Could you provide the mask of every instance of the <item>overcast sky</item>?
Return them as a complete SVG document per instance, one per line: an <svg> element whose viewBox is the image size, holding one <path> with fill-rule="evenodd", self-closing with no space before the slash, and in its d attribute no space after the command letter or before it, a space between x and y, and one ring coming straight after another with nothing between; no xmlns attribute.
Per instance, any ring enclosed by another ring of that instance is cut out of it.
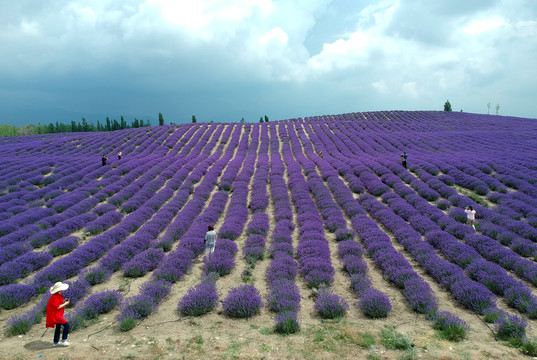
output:
<svg viewBox="0 0 537 360"><path fill-rule="evenodd" d="M380 110L442 110L444 102L449 99L454 110L487 114L487 103L491 103L491 113L500 105L499 114L537 118L537 0L287 0L100 0L84 1L0 0L0 124L16 125L41 122L80 120L81 115L94 122L123 115L127 118L155 119L160 111L168 123L190 122L193 114L200 121L238 121L243 117L251 123L266 115L273 120L317 115Z"/></svg>

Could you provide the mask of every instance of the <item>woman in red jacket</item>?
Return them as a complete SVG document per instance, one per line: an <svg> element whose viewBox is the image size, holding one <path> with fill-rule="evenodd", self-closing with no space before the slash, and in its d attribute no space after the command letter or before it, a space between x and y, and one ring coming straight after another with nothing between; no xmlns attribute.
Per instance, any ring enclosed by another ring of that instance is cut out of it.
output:
<svg viewBox="0 0 537 360"><path fill-rule="evenodd" d="M46 310L46 328L55 328L53 346L69 346L67 339L69 331L69 324L64 317L64 307L70 303L69 299L64 299L61 292L67 289L70 285L60 282L56 282L50 289L51 296L48 302ZM63 325L63 329L62 340L60 341L61 326Z"/></svg>

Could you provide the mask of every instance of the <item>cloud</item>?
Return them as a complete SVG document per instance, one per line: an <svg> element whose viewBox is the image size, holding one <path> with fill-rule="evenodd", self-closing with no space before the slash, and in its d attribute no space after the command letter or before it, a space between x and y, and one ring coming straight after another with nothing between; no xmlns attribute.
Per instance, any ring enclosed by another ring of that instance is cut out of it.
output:
<svg viewBox="0 0 537 360"><path fill-rule="evenodd" d="M341 112L357 111L377 105L377 110L414 106L421 109L441 108L446 98L468 111L486 111L486 102L501 102L505 111L511 110L509 103L515 104L518 114L537 114L536 106L530 94L534 94L537 71L532 63L537 56L536 23L537 5L531 0L431 1L369 0L365 2L320 0L304 1L263 0L197 1L147 0L96 0L91 2L68 1L56 2L1 2L0 7L0 45L7 56L0 57L0 91L6 100L0 100L0 108L10 108L10 115L31 104L79 112L116 113L132 109L138 112L152 113L165 112L172 116L189 118L194 113L207 117L218 114L240 119L240 114L271 111L282 116L299 116L298 110Z"/></svg>

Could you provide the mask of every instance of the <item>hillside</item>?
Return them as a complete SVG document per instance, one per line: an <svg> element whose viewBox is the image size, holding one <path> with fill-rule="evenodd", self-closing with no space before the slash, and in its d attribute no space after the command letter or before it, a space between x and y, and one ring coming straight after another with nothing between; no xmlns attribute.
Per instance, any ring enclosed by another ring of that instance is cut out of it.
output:
<svg viewBox="0 0 537 360"><path fill-rule="evenodd" d="M0 298L2 333L0 340L0 358L34 358L41 354L50 358L193 358L226 359L261 358L330 359L334 358L511 359L522 357L532 343L524 348L513 327L527 322L526 337L537 337L537 120L465 113L388 111L311 117L256 124L201 123L122 130L113 132L53 134L0 138ZM69 281L67 319L74 325L69 348L51 348L52 330L46 332L42 313L49 296L47 289L57 281ZM216 293L215 307L200 317L186 316L178 310L179 303L209 303ZM208 225L213 225L218 235L215 253L204 260L204 238ZM462 341L455 341L438 329L444 321L468 330ZM258 313L246 319L233 318L231 308L254 309L259 298L263 304ZM275 333L285 320L301 325L299 332L285 336ZM476 231L466 224L465 207L476 209ZM246 283L254 293L237 298L230 291ZM97 303L105 294L120 302L104 310ZM402 334L410 343L393 350L393 333ZM204 286L209 289L198 300L191 297ZM406 170L401 164L401 153L408 153ZM204 277L215 272L220 275L214 282ZM331 316L349 305L343 317ZM512 325L507 335L501 331L506 323ZM102 165L101 156L108 155L107 165Z"/></svg>

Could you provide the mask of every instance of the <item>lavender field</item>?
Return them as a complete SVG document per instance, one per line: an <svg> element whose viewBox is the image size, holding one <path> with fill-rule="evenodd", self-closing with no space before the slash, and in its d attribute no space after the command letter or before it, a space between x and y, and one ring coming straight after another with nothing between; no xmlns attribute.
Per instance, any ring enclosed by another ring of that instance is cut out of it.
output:
<svg viewBox="0 0 537 360"><path fill-rule="evenodd" d="M0 315L3 332L0 341L0 358L31 358L41 354L58 359L57 349L48 348L51 330L44 335L44 311L52 283L65 280L71 285L64 295L72 300L65 314L72 326L71 347L63 350L63 357L74 358L380 358L516 358L537 353L537 251L537 120L465 113L393 111L321 116L251 124L192 123L98 133L69 133L0 138ZM208 225L213 225L218 235L214 254L205 260L204 238ZM476 231L466 224L465 207L476 209ZM406 170L400 162L403 150L408 154ZM108 165L101 165L102 154L108 155Z"/></svg>

